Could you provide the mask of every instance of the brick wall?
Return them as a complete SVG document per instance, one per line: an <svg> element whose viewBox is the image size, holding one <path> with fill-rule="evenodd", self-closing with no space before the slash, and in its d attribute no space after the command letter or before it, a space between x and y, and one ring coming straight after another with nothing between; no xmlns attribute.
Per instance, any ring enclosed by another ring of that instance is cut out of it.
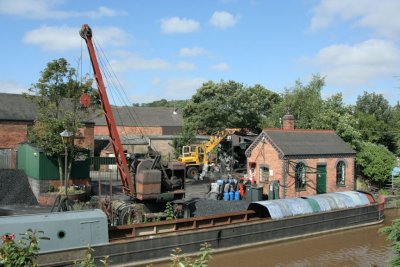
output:
<svg viewBox="0 0 400 267"><path fill-rule="evenodd" d="M28 123L26 122L0 122L0 147L3 148L17 148L18 144L22 142L27 140L27 133Z"/></svg>
<svg viewBox="0 0 400 267"><path fill-rule="evenodd" d="M253 177L255 182L259 185L263 187L263 194L267 195L269 191L269 183L271 180L279 180L280 185L284 185L283 177L286 175L286 198L297 197L316 194L316 187L317 173L307 173L306 178L307 183L306 190L302 191L296 191L295 184L294 171L292 167L288 170L284 172L284 160L279 158L279 155L276 149L266 140L258 143L247 160L248 168L248 176ZM341 158L333 157L328 157L324 158L316 158L294 159L291 161L296 162L300 161L315 169L310 169L307 171L315 172L318 165L326 165L326 192L333 192L354 190L354 158L352 157ZM345 186L338 186L336 183L336 165L339 160L343 160L346 164L345 182ZM261 182L260 181L260 166L262 165L267 166L270 170L269 182ZM284 188L280 186L280 196L282 199ZM253 166L254 173L252 170Z"/></svg>
<svg viewBox="0 0 400 267"><path fill-rule="evenodd" d="M75 144L78 146L91 150L93 150L94 144L94 125L87 125L83 128L78 129L77 137L75 140Z"/></svg>

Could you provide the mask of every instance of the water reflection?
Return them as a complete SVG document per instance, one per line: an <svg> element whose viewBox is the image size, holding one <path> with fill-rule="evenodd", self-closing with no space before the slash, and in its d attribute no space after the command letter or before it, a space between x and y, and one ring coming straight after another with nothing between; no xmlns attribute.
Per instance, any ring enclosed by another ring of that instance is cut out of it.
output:
<svg viewBox="0 0 400 267"><path fill-rule="evenodd" d="M393 253L390 248L390 243L386 241L385 236L379 233L378 230L385 225L390 225L392 220L400 216L400 210L385 210L386 218L384 224L377 225L339 232L310 237L292 241L288 241L276 244L264 245L259 247L242 250L233 251L221 254L215 254L209 267L224 266L229 262L229 267L258 266L294 267L317 266L367 266L374 265L384 267L393 255Z"/></svg>

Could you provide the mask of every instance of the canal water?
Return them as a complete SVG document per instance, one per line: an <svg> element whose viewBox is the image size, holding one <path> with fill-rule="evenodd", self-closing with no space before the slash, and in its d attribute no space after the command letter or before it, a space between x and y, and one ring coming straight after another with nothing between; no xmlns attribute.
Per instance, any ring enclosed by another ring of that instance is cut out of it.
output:
<svg viewBox="0 0 400 267"><path fill-rule="evenodd" d="M298 267L319 266L323 267L338 266L342 267L353 266L367 267L372 266L387 267L390 259L394 254L390 247L390 243L386 240L384 235L379 233L379 229L386 225L391 225L392 220L400 217L400 209L389 209L385 211L385 222L381 224L349 230L315 236L277 243L264 245L218 253L212 253L212 258L209 267L218 267L222 266L237 267ZM168 263L153 264L154 267L161 267L168 266Z"/></svg>

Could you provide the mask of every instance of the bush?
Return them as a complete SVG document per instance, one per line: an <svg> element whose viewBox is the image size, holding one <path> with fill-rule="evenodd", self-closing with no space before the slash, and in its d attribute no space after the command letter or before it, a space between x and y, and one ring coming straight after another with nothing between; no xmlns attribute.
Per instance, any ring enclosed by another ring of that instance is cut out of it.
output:
<svg viewBox="0 0 400 267"><path fill-rule="evenodd" d="M184 253L183 255L181 248L177 248L172 251L171 258L172 263L168 266L171 267L207 267L210 259L211 259L211 253L210 245L207 243L202 243L200 251L200 255L196 258L187 257Z"/></svg>
<svg viewBox="0 0 400 267"><path fill-rule="evenodd" d="M387 236L387 240L392 241L392 247L394 250L396 256L391 260L390 265L390 266L395 267L396 267L400 266L400 219L397 219L393 221L391 226L387 226L380 229L380 232L386 234Z"/></svg>
<svg viewBox="0 0 400 267"><path fill-rule="evenodd" d="M0 265L6 267L11 267L38 266L35 261L38 256L39 249L39 240L44 239L48 240L49 238L38 235L43 235L43 231L34 231L29 229L22 235L21 240L15 243L15 234L7 234L2 236L2 245L0 248Z"/></svg>

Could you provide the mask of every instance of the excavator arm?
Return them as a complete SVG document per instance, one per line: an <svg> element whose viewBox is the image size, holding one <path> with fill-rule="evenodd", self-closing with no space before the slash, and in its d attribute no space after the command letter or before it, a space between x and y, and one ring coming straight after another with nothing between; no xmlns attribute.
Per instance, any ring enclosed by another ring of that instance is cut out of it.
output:
<svg viewBox="0 0 400 267"><path fill-rule="evenodd" d="M92 40L92 31L90 27L86 24L84 24L79 32L81 36L86 42L93 69L94 75L97 83L99 94L101 100L102 106L109 131L110 139L114 152L116 160L118 172L121 178L123 190L126 194L132 197L136 196L131 175L128 167L127 162L117 129L116 125L110 104L108 98L102 76L97 59L95 51Z"/></svg>
<svg viewBox="0 0 400 267"><path fill-rule="evenodd" d="M209 152L210 152L225 138L229 135L231 135L240 130L239 128L227 128L227 129L217 132L218 133L212 136L211 136L209 141L203 144L204 150L204 157L203 162L204 164L208 164L209 160Z"/></svg>

